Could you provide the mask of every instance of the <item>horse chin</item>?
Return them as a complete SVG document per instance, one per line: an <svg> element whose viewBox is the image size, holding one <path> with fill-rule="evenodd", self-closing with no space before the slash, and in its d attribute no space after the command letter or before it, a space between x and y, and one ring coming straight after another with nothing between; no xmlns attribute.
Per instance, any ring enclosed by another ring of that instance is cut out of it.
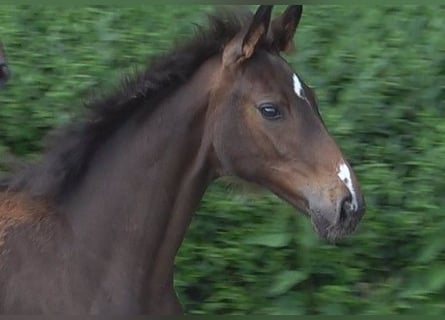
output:
<svg viewBox="0 0 445 320"><path fill-rule="evenodd" d="M310 219L315 231L320 238L333 242L343 238L353 233L357 227L364 213L364 209L355 215L348 215L340 219L335 213L322 213L311 210L307 202L302 197L290 196L286 194L275 193L281 198L293 206L298 211L302 213Z"/></svg>
<svg viewBox="0 0 445 320"><path fill-rule="evenodd" d="M354 232L359 224L360 218L352 216L347 218L343 220L339 220L334 223L331 222L323 216L310 214L310 218L315 231L320 238L327 240L331 242L335 242L335 241L346 237Z"/></svg>

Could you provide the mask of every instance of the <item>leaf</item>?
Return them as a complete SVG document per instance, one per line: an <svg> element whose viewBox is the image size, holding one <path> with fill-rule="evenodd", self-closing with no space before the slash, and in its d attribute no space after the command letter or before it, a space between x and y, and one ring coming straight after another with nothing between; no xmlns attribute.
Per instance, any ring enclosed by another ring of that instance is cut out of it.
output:
<svg viewBox="0 0 445 320"><path fill-rule="evenodd" d="M428 263L432 261L438 257L445 248L445 241L440 237L435 238L437 239L431 239L431 241L429 245L425 247L420 255L416 260L420 263Z"/></svg>
<svg viewBox="0 0 445 320"><path fill-rule="evenodd" d="M441 290L445 287L445 279L444 266L442 265L436 265L430 269L428 282L427 283L427 287L430 292L434 292L435 293Z"/></svg>
<svg viewBox="0 0 445 320"><path fill-rule="evenodd" d="M248 239L246 240L246 244L259 245L272 248L281 248L287 246L290 242L292 238L290 234L288 233L278 233L274 234L268 234L255 236Z"/></svg>
<svg viewBox="0 0 445 320"><path fill-rule="evenodd" d="M437 264L430 267L428 271L422 276L413 279L411 283L408 287L401 295L403 298L420 299L425 299L429 294L436 293L441 290L445 287L445 273L443 272L444 268L443 264Z"/></svg>
<svg viewBox="0 0 445 320"><path fill-rule="evenodd" d="M287 270L277 275L272 286L267 294L272 297L281 295L285 293L291 289L295 285L307 279L307 274L303 272L294 270Z"/></svg>

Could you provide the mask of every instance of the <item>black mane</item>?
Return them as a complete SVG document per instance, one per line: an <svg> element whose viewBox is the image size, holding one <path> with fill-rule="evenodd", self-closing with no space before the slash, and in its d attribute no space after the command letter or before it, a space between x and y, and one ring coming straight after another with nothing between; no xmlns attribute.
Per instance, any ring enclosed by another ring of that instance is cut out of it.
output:
<svg viewBox="0 0 445 320"><path fill-rule="evenodd" d="M217 15L209 15L209 22L206 28L198 26L193 38L181 44L176 45L169 53L152 58L149 65L146 69L124 77L120 87L114 93L97 98L86 104L89 111L87 119L70 124L55 134L42 160L32 165L14 177L0 181L0 189L25 190L35 196L51 196L57 199L73 188L86 171L93 154L103 142L137 111L142 108L147 108L147 113L153 110L163 99L188 80L201 65L209 58L221 52L223 48L235 35L248 26L252 18L252 14L244 11L237 13L225 11Z"/></svg>

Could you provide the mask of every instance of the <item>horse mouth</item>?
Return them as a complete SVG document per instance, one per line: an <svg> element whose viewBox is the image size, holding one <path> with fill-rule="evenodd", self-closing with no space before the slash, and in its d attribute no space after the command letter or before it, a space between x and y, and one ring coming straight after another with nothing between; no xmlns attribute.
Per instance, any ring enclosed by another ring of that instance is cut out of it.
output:
<svg viewBox="0 0 445 320"><path fill-rule="evenodd" d="M355 212L354 214L338 214L338 216L333 222L329 220L322 214L314 212L309 212L310 219L316 233L322 238L329 241L333 242L336 240L344 238L348 236L354 232L357 228L365 211L362 207L359 212Z"/></svg>
<svg viewBox="0 0 445 320"><path fill-rule="evenodd" d="M333 242L346 237L353 233L357 228L365 212L364 200L361 200L360 206L358 210L350 213L346 213L342 210L338 210L331 212L321 212L310 208L309 202L302 197L296 197L283 193L273 192L294 207L298 211L310 219L315 231L320 238Z"/></svg>

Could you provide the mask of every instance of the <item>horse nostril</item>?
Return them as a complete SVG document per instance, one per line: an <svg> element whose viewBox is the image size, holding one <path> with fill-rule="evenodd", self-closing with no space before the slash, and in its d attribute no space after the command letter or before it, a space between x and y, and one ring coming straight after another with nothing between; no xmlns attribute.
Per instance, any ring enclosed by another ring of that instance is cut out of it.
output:
<svg viewBox="0 0 445 320"><path fill-rule="evenodd" d="M344 221L355 212L355 208L352 202L351 196L349 196L342 200L340 207L339 219L340 221Z"/></svg>
<svg viewBox="0 0 445 320"><path fill-rule="evenodd" d="M345 201L344 201L342 206L342 210L349 214L355 212L354 207L351 201L347 200Z"/></svg>

